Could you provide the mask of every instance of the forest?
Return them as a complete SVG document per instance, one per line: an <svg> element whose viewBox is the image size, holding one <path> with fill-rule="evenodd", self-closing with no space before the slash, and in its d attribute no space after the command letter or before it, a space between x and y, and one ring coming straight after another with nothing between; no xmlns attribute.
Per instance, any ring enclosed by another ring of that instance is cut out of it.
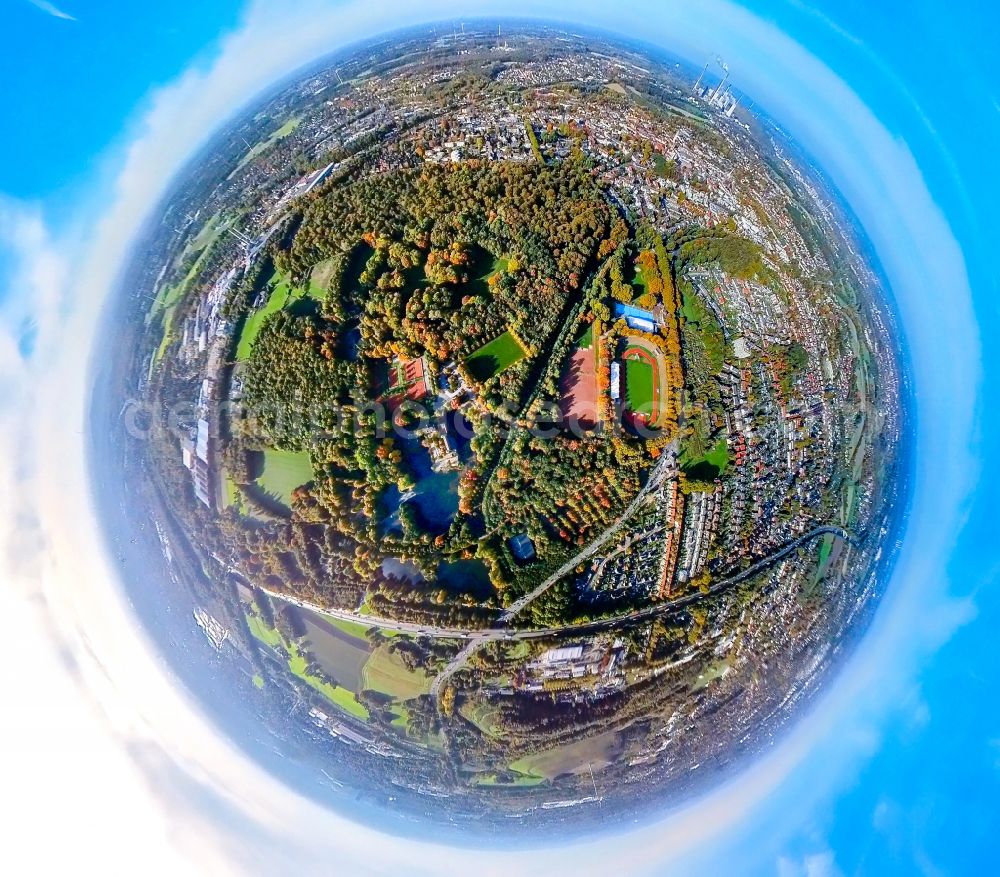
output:
<svg viewBox="0 0 1000 877"><path fill-rule="evenodd" d="M243 366L243 416L235 419L225 455L228 472L257 523L248 529L239 511L227 510L227 529L255 582L321 603L356 608L363 600L377 615L479 628L580 550L622 513L662 450L679 435L692 457L705 452L718 424L715 379L728 351L719 326L682 274L687 266L714 260L741 274L756 270L758 255L749 243L724 232L690 227L666 242L646 224L633 228L618 214L584 164L572 159L548 164L476 161L339 177L311 192L269 256L282 283L312 292L266 319ZM558 419L561 378L579 339L588 333L597 349L598 386L608 388L608 355L634 334L662 351L667 379L655 433L639 436L613 418L606 392L601 394L603 415L592 430L567 432ZM288 517L261 502L248 456L267 448L309 453L313 478L293 491ZM471 433L454 474L437 473L413 430L444 421L446 411L458 414ZM611 317L609 304L633 302L660 314L660 333L642 333ZM442 577L455 562L478 564L490 588ZM530 564L514 559L508 543L518 533L529 536L536 554ZM265 272L253 272L231 309L247 308ZM557 590L540 610L548 619L559 600ZM386 559L409 566L407 575L385 565ZM407 368L420 379L398 382Z"/></svg>

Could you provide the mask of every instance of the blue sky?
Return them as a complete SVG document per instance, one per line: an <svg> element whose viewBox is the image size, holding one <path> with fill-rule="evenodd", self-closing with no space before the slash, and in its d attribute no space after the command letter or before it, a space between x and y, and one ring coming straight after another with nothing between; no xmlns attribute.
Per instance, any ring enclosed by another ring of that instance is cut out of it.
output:
<svg viewBox="0 0 1000 877"><path fill-rule="evenodd" d="M992 657L1000 613L994 521L997 492L995 461L996 406L994 383L988 379L983 389L978 453L983 465L966 524L951 559L952 593L972 598L977 616L953 635L914 683L911 704L886 725L876 754L819 825L804 831L795 842L802 850L811 847L811 830L820 830L835 853L838 866L846 873L876 874L897 873L962 874L994 872L1000 802L1000 711ZM904 137L920 160L927 183L963 246L982 335L984 372L995 375L998 278L993 238L1000 177L992 166L1000 139L1000 76L996 68L1000 10L987 3L840 3L826 5L825 14L866 44L862 51L798 8L775 15L776 19L844 76L891 130ZM937 287L926 291L947 307L952 290Z"/></svg>
<svg viewBox="0 0 1000 877"><path fill-rule="evenodd" d="M917 494L924 527L933 528L940 497L940 525L958 538L927 558L916 555L900 591L915 581L927 588L925 604L909 595L913 634L896 633L895 650L873 650L871 678L891 677L893 682L864 694L866 719L849 723L850 702L823 714L833 727L850 729L850 753L829 760L841 774L832 777L808 754L776 793L746 816L718 846L735 874L975 874L995 871L996 826L1000 820L1000 705L996 702L995 633L1000 625L994 499L1000 492L995 466L996 390L963 364L976 343L960 318L967 304L966 271L981 348L981 368L988 377L1000 366L996 342L998 277L992 253L996 206L1000 201L1000 73L994 68L1000 36L1000 10L985 2L887 2L778 0L743 4L833 69L911 155L947 228L890 212L929 209L925 201L908 202L888 182L882 217L876 180L850 177L851 154L810 121L795 78L768 79L772 59L761 56L752 94L791 127L856 204L894 275L907 261L927 279L910 278L901 308L931 315L913 323L924 484ZM215 62L223 35L240 27L246 11L234 0L161 4L67 0L52 7L27 0L8 0L0 14L8 44L0 60L8 135L0 141L0 192L17 208L19 239L34 255L32 277L67 279L37 255L52 238L54 250L76 251L58 238L68 228L79 247L79 226L99 216L109 198L102 183L116 175L133 140L144 132L155 92L192 69L208 69ZM890 601L880 618L887 626L897 604ZM967 424L964 405L974 405L975 420ZM967 497L959 484L964 474L972 488ZM733 77L751 81L745 64ZM44 217L36 230L23 217ZM856 154L858 166L873 158Z"/></svg>
<svg viewBox="0 0 1000 877"><path fill-rule="evenodd" d="M121 136L123 127L152 89L172 79L209 47L221 30L235 25L242 3L237 0L214 0L202 3L171 3L89 2L85 0L57 0L56 7L76 20L58 18L27 0L7 0L2 13L5 49L0 55L0 81L6 82L4 106L6 129L17 134L0 147L0 191L19 197L51 196L65 186L86 176L94 159Z"/></svg>

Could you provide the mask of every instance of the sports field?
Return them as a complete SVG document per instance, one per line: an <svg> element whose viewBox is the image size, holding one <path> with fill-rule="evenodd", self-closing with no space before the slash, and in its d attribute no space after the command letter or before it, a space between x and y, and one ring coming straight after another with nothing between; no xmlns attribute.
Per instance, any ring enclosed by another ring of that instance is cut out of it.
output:
<svg viewBox="0 0 1000 877"><path fill-rule="evenodd" d="M292 492L298 487L310 482L313 477L311 461L308 452L291 452L272 449L264 450L264 466L263 471L257 481L258 486L268 494L276 497L286 506L290 508Z"/></svg>
<svg viewBox="0 0 1000 877"><path fill-rule="evenodd" d="M469 356L465 362L472 376L480 381L485 381L499 373L524 357L526 353L518 340L511 332L507 331L496 339L484 345Z"/></svg>
<svg viewBox="0 0 1000 877"><path fill-rule="evenodd" d="M584 429L592 429L598 421L598 395L596 375L596 357L592 345L585 347L579 346L572 353L560 382L561 400L561 411L564 421L569 424L577 424Z"/></svg>
<svg viewBox="0 0 1000 877"><path fill-rule="evenodd" d="M641 353L630 351L626 355L625 363L626 373L626 400L628 409L634 413L643 415L649 419L653 418L655 394L654 369L651 363Z"/></svg>

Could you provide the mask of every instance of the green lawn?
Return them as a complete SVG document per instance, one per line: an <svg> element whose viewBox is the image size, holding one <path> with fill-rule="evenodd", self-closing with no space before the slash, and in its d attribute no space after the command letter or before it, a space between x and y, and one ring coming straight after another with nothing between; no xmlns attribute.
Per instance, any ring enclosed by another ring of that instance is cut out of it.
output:
<svg viewBox="0 0 1000 877"><path fill-rule="evenodd" d="M219 222L219 214L215 213L205 224L185 249L183 255L198 252L198 255L185 277L175 284L162 286L147 313L145 320L147 326L157 314L164 313L165 319L181 300L184 294L199 272L210 247L217 239L225 226Z"/></svg>
<svg viewBox="0 0 1000 877"><path fill-rule="evenodd" d="M263 643L284 655L290 672L325 697L332 703L351 715L365 720L369 718L368 710L358 702L353 692L340 686L331 684L325 680L308 672L308 661L295 642L285 642L278 630L267 625L257 611L253 610L245 616L252 635Z"/></svg>
<svg viewBox="0 0 1000 877"><path fill-rule="evenodd" d="M256 483L264 492L279 499L286 507L291 508L291 497L294 490L312 480L313 476L310 455L306 452L292 452L273 449L264 450L264 469Z"/></svg>
<svg viewBox="0 0 1000 877"><path fill-rule="evenodd" d="M150 362L150 377L173 339L173 325L177 307L183 298L195 268L181 283L165 287L161 290L148 315L147 320L151 319L157 315L161 315L161 340Z"/></svg>
<svg viewBox="0 0 1000 877"><path fill-rule="evenodd" d="M859 494L857 488L857 482L851 480L848 484L842 514L842 522L847 526L853 526L856 519L859 501Z"/></svg>
<svg viewBox="0 0 1000 877"><path fill-rule="evenodd" d="M635 290L636 298L639 298L649 293L649 288L648 281L640 265L637 262L634 266L634 279L632 285Z"/></svg>
<svg viewBox="0 0 1000 877"><path fill-rule="evenodd" d="M280 139L286 136L296 129L300 123L301 119L299 118L293 118L288 121L271 135L271 139L275 140Z"/></svg>
<svg viewBox="0 0 1000 877"><path fill-rule="evenodd" d="M252 678L252 682L257 689L263 689L265 682L264 678L259 674L254 674Z"/></svg>
<svg viewBox="0 0 1000 877"><path fill-rule="evenodd" d="M247 624L252 635L266 645L273 647L283 646L281 637L276 629L268 626L256 611L246 615Z"/></svg>
<svg viewBox="0 0 1000 877"><path fill-rule="evenodd" d="M283 309L288 302L291 292L291 287L285 278L280 278L272 290L265 305L248 316L244 322L236 352L236 359L242 361L247 360L251 354L253 345L267 318ZM271 282L279 277L276 273Z"/></svg>
<svg viewBox="0 0 1000 877"><path fill-rule="evenodd" d="M725 439L720 439L714 448L705 456L705 461L719 469L720 473L728 466L729 459L727 443Z"/></svg>
<svg viewBox="0 0 1000 877"><path fill-rule="evenodd" d="M165 323L168 314L180 301L185 288L187 278L175 284L162 286L150 307L145 319L147 324L153 320L158 314L163 313Z"/></svg>
<svg viewBox="0 0 1000 877"><path fill-rule="evenodd" d="M819 548L819 563L821 568L825 565L829 558L832 551L834 536L828 533L824 537Z"/></svg>
<svg viewBox="0 0 1000 877"><path fill-rule="evenodd" d="M704 481L711 481L720 476L729 464L728 446L726 440L722 437L712 449L702 457L697 459L691 459L682 451L680 462L682 468L689 477Z"/></svg>
<svg viewBox="0 0 1000 877"><path fill-rule="evenodd" d="M396 713L395 718L390 723L392 727L402 730L404 733L408 731L409 725L409 710L404 707L397 707L392 710Z"/></svg>
<svg viewBox="0 0 1000 877"><path fill-rule="evenodd" d="M564 773L581 771L585 769L588 763L603 763L611 759L612 755L616 750L617 732L609 731L596 736L569 743L562 746L527 755L511 763L508 769L526 777L552 779Z"/></svg>
<svg viewBox="0 0 1000 877"><path fill-rule="evenodd" d="M315 264L310 274L308 294L318 301L324 300L327 296L330 284L333 279L337 263L337 259L331 258Z"/></svg>
<svg viewBox="0 0 1000 877"><path fill-rule="evenodd" d="M204 262L215 242L229 224L221 221L221 213L216 213L202 226L197 235L185 248L184 254L201 251L185 276L177 283L161 287L145 318L145 322L148 326L157 316L161 317L162 334L160 343L150 364L150 376L173 338L173 326L177 307L182 301L190 286L201 271Z"/></svg>
<svg viewBox="0 0 1000 877"><path fill-rule="evenodd" d="M723 660L714 663L708 666L697 678L694 683L693 690L699 690L708 686L713 682L724 677L730 671L730 665L728 661Z"/></svg>
<svg viewBox="0 0 1000 877"><path fill-rule="evenodd" d="M349 714L365 720L369 719L369 712L363 705L358 702L353 692L340 686L333 685L318 677L312 675L307 672L308 661L300 652L294 642L287 645L288 653L288 664L290 672Z"/></svg>
<svg viewBox="0 0 1000 877"><path fill-rule="evenodd" d="M468 283L469 292L479 295L489 292L489 279L495 275L509 272L510 258L503 256L494 256L489 252L477 247L474 251L475 258L473 263L470 267L470 279Z"/></svg>
<svg viewBox="0 0 1000 877"><path fill-rule="evenodd" d="M648 417L652 416L654 396L654 374L652 365L644 360L625 359L627 405L631 411L644 414Z"/></svg>
<svg viewBox="0 0 1000 877"><path fill-rule="evenodd" d="M593 323L591 323L577 342L577 347L580 349L586 350L591 348L593 344Z"/></svg>
<svg viewBox="0 0 1000 877"><path fill-rule="evenodd" d="M367 641L367 633L369 626L355 622L344 620L336 617L323 614L322 617L331 624L350 636L363 641Z"/></svg>
<svg viewBox="0 0 1000 877"><path fill-rule="evenodd" d="M475 784L479 786L495 786L528 787L538 785L545 782L545 778L536 776L531 776L520 774L516 775L511 781L506 782L502 781L494 774L490 775L483 775L476 778Z"/></svg>
<svg viewBox="0 0 1000 877"><path fill-rule="evenodd" d="M682 295L682 306L681 311L686 321L693 323L697 323L702 315L702 311L697 307L698 301L697 297L685 292Z"/></svg>
<svg viewBox="0 0 1000 877"><path fill-rule="evenodd" d="M826 575L828 563L831 556L835 538L833 534L826 534L821 541L818 550L818 560L817 569L814 582L818 582Z"/></svg>
<svg viewBox="0 0 1000 877"><path fill-rule="evenodd" d="M465 362L472 376L480 381L484 381L496 375L524 357L526 353L518 340L511 332L507 331L496 339L484 345L469 356Z"/></svg>
<svg viewBox="0 0 1000 877"><path fill-rule="evenodd" d="M384 647L379 647L371 655L362 672L362 689L378 691L402 701L408 700L429 692L433 680L431 676L421 671L411 672L397 655L391 653Z"/></svg>
<svg viewBox="0 0 1000 877"><path fill-rule="evenodd" d="M210 217L203 225L197 234L186 247L184 251L185 256L188 252L193 252L206 247L213 242L220 234L223 226L220 222L223 212L219 210Z"/></svg>
<svg viewBox="0 0 1000 877"><path fill-rule="evenodd" d="M236 484L227 473L223 470L223 509L231 508L239 515L244 518L258 520L267 520L255 506L248 502L244 489L254 493L253 485L244 488Z"/></svg>
<svg viewBox="0 0 1000 877"><path fill-rule="evenodd" d="M243 362L249 358L255 341L267 319L272 315L293 304L307 297L321 303L328 291L311 277L307 289L292 286L288 278L275 271L268 282L272 289L264 306L250 314L245 319L236 350L236 359Z"/></svg>
<svg viewBox="0 0 1000 877"><path fill-rule="evenodd" d="M484 734L491 736L495 734L498 729L497 721L498 711L493 705L481 700L473 702L466 701L459 709L460 714L469 721L476 725Z"/></svg>
<svg viewBox="0 0 1000 877"><path fill-rule="evenodd" d="M240 496L237 486L228 473L224 473L223 482L223 504L224 508L229 508L230 506L239 505Z"/></svg>
<svg viewBox="0 0 1000 877"><path fill-rule="evenodd" d="M723 367L726 355L726 342L722 328L714 314L698 295L685 290L682 295L682 313L685 319L685 332L697 332L704 346L705 364L713 374Z"/></svg>

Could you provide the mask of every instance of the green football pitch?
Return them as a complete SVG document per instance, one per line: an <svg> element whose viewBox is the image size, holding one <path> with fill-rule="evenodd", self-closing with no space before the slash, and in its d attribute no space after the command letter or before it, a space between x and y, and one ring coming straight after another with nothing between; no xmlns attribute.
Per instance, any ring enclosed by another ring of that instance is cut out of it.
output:
<svg viewBox="0 0 1000 877"><path fill-rule="evenodd" d="M642 414L649 418L653 416L654 398L654 373L652 365L644 359L637 359L627 358L625 362L626 372L626 401L628 407L632 412Z"/></svg>
<svg viewBox="0 0 1000 877"><path fill-rule="evenodd" d="M514 335L508 331L477 350L467 358L466 364L471 374L479 381L485 381L502 371L525 356L525 351Z"/></svg>

